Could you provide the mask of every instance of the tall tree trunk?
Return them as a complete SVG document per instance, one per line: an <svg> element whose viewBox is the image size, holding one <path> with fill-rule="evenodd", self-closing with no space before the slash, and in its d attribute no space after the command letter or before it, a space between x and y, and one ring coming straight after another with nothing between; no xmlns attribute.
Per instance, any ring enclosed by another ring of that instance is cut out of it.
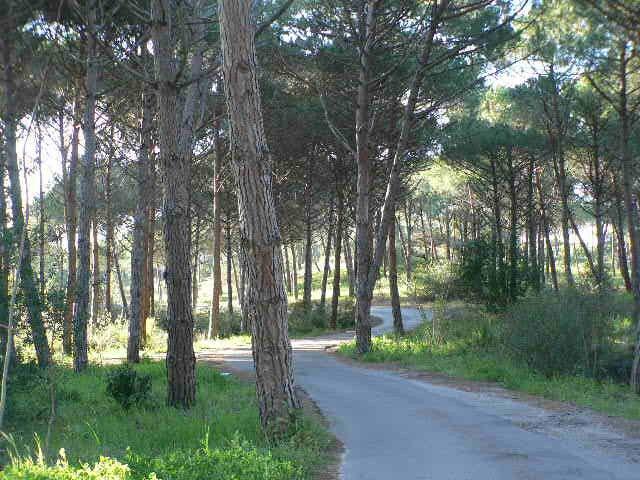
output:
<svg viewBox="0 0 640 480"><path fill-rule="evenodd" d="M634 358L630 382L634 393L640 393L640 233L638 229L638 210L637 199L634 194L634 182L637 177L637 166L633 161L631 149L632 118L633 113L629 101L628 70L630 58L628 54L628 43L626 39L620 42L619 63L620 61L618 106L617 108L620 119L621 128L620 135L620 150L622 182L622 189L629 233L629 247L631 259L631 285L633 290L634 304L634 319L636 326L636 334Z"/></svg>
<svg viewBox="0 0 640 480"><path fill-rule="evenodd" d="M154 279L155 237L156 221L155 214L156 212L154 195L152 193L152 201L151 206L149 209L149 230L147 246L146 266L147 270L145 289L145 298L146 300L144 304L146 314L145 319L154 316L155 312ZM155 175L152 173L152 185L154 185L152 192L155 188ZM146 323L144 323L144 331L146 335ZM152 166L152 171L154 170L153 165Z"/></svg>
<svg viewBox="0 0 640 480"><path fill-rule="evenodd" d="M348 277L349 293L349 297L354 297L355 293L356 277L354 269L354 265L353 256L351 248L351 243L350 239L346 236L344 236L343 245L344 243L345 257L345 262L347 270Z"/></svg>
<svg viewBox="0 0 640 480"><path fill-rule="evenodd" d="M291 277L292 273L291 272L289 259L288 248L285 244L283 247L285 263L285 282L287 291L289 295L292 294L292 287L293 283Z"/></svg>
<svg viewBox="0 0 640 480"><path fill-rule="evenodd" d="M540 288L540 274L538 262L537 243L538 238L536 220L535 189L535 158L532 154L529 158L527 174L527 227L529 239L527 256L528 255L529 282L532 288L537 292Z"/></svg>
<svg viewBox="0 0 640 480"><path fill-rule="evenodd" d="M220 317L220 298L222 289L221 270L221 208L221 173L223 152L219 136L219 124L214 125L214 138L215 146L213 187L214 193L213 199L214 203L213 208L213 274L212 301L210 311L208 334L208 339L215 338L219 335Z"/></svg>
<svg viewBox="0 0 640 480"><path fill-rule="evenodd" d="M226 258L226 269L227 291L227 309L229 314L232 315L233 313L233 298L232 275L232 254L231 231L231 222L227 214L225 225L225 236Z"/></svg>
<svg viewBox="0 0 640 480"><path fill-rule="evenodd" d="M624 282L626 291L633 292L633 288L628 265L628 259L625 234L624 229L624 216L625 218L622 196L616 176L613 174L612 181L614 189L612 216L612 223L617 240L618 246L618 259L620 272Z"/></svg>
<svg viewBox="0 0 640 480"><path fill-rule="evenodd" d="M129 362L136 363L140 361L139 353L144 341L142 327L145 322L143 315L143 299L147 273L146 266L147 249L145 247L145 225L147 218L147 211L151 187L150 183L151 151L153 147L153 120L154 100L152 91L148 87L142 92L141 99L138 158L136 169L137 191L136 209L134 219L131 262L130 302L129 333L127 351L127 358Z"/></svg>
<svg viewBox="0 0 640 480"><path fill-rule="evenodd" d="M390 224L388 240L389 274L389 285L393 319L394 332L397 334L403 334L404 330L398 286L397 257L396 242L396 223L395 219Z"/></svg>
<svg viewBox="0 0 640 480"><path fill-rule="evenodd" d="M552 280L553 289L557 292L559 287L553 246L552 245L550 235L550 227L545 204L545 195L542 186L541 179L539 173L536 173L536 186L538 194L538 198L540 206L541 214L542 227L544 234L547 249L548 262Z"/></svg>
<svg viewBox="0 0 640 480"><path fill-rule="evenodd" d="M421 226L423 243L424 255L424 260L428 263L430 259L432 249L429 240L429 238L426 227L423 202L421 198L419 206L420 210L419 211Z"/></svg>
<svg viewBox="0 0 640 480"><path fill-rule="evenodd" d="M11 267L11 252L12 250L10 234L7 227L7 207L5 187L5 183L7 169L5 149L0 149L0 318L4 319L8 319L10 298L9 293L9 279ZM0 355L6 358L7 346L7 341L11 336L5 328L0 328ZM10 352L8 360L10 364L13 356ZM8 351L13 353L13 346L11 346ZM0 145L2 140L0 135Z"/></svg>
<svg viewBox="0 0 640 480"><path fill-rule="evenodd" d="M157 87L159 152L164 190L163 212L166 267L165 274L167 289L168 342L166 359L168 382L167 400L169 405L190 408L195 401L196 386L195 367L195 356L193 346L193 313L191 307L191 268L190 209L191 162L190 149L180 149L179 140L178 100L176 63L174 56L176 30L173 24L175 17L175 6L171 0L152 0L152 35L155 60Z"/></svg>
<svg viewBox="0 0 640 480"><path fill-rule="evenodd" d="M411 284L413 277L413 223L412 219L413 209L413 202L407 199L404 203L404 214L406 226L406 252L405 256L406 262L406 266L405 264L407 282ZM391 220L394 226L398 224L395 218ZM389 228L391 228L390 224Z"/></svg>
<svg viewBox="0 0 640 480"><path fill-rule="evenodd" d="M38 170L39 174L39 227L38 231L39 249L39 273L40 297L44 303L46 298L45 293L46 282L45 277L45 215L43 178L42 161L42 133L39 118L37 121L37 139L36 141Z"/></svg>
<svg viewBox="0 0 640 480"><path fill-rule="evenodd" d="M95 214L95 160L96 144L95 121L97 78L97 69L95 27L97 6L95 0L92 0L87 7L87 57L86 78L83 127L83 132L85 147L82 163L82 175L80 185L80 202L78 240L78 273L77 304L74 319L74 369L79 372L85 369L88 363L88 352L87 331L90 307L89 303L91 279L91 221Z"/></svg>
<svg viewBox="0 0 640 480"><path fill-rule="evenodd" d="M119 290L121 298L122 310L122 318L129 318L129 310L128 303L126 297L123 281L119 264L119 260L118 253L116 249L114 243L114 247L112 251L113 255L113 259L117 277Z"/></svg>
<svg viewBox="0 0 640 480"><path fill-rule="evenodd" d="M112 206L112 178L113 159L115 155L115 148L112 143L110 147L106 163L105 180L105 249L104 306L105 310L108 314L109 318L113 317L111 282L112 278L112 260L113 258L112 251L114 239L114 228ZM111 137L114 138L113 123L111 129Z"/></svg>
<svg viewBox="0 0 640 480"><path fill-rule="evenodd" d="M372 40L374 40L377 20L376 9L379 3L375 0L369 0L361 3L362 7L358 14L358 20L362 44L359 49L359 73L356 108L356 120L355 124L356 138L357 189L356 214L356 348L359 353L369 352L371 345L371 338L370 311L373 288L369 280L369 271L371 267L372 253L372 223L370 203L371 191L371 164L369 148L370 114L370 72L372 60L371 55Z"/></svg>
<svg viewBox="0 0 640 480"><path fill-rule="evenodd" d="M334 225L334 221L333 202L330 209L330 215L328 228L327 233L327 239L325 249L323 272L321 287L321 292L320 307L324 310L326 302L326 294L327 284L329 273L330 267L331 253L331 249Z"/></svg>
<svg viewBox="0 0 640 480"><path fill-rule="evenodd" d="M509 271L509 295L512 301L516 299L518 295L519 284L518 273L519 262L518 227L518 197L515 167L513 163L513 156L510 147L507 153L509 164L509 186L510 208L510 222Z"/></svg>
<svg viewBox="0 0 640 480"><path fill-rule="evenodd" d="M312 250L313 246L312 237L312 210L311 179L313 174L312 169L313 162L307 161L307 184L305 190L305 234L304 257L304 273L303 296L303 304L305 311L309 312L311 309L312 279Z"/></svg>
<svg viewBox="0 0 640 480"><path fill-rule="evenodd" d="M73 322L76 298L77 282L77 250L76 245L78 216L76 196L77 184L77 169L79 157L78 149L79 143L80 119L82 109L80 87L76 91L73 112L73 125L68 170L66 164L62 167L65 202L65 215L67 246L67 256L68 272L66 290L66 298L63 322L63 352L68 355L73 354ZM60 123L60 142L64 147L64 135L63 122ZM66 163L66 153L63 153L63 163Z"/></svg>
<svg viewBox="0 0 640 480"><path fill-rule="evenodd" d="M257 74L255 46L255 20L252 14L253 0L222 0L219 5L220 33L223 56L224 87L231 126L231 157L238 195L241 257L247 282L244 305L245 313L251 327L253 355L256 372L256 386L262 426L270 433L278 433L287 429L291 421L291 410L301 407L294 388L292 351L288 335L287 316L287 299L283 282L281 238L277 222L271 182L271 161L264 131Z"/></svg>
<svg viewBox="0 0 640 480"><path fill-rule="evenodd" d="M13 47L8 38L7 32L0 32L0 47L4 70L3 83L5 99L3 116L7 170L10 182L10 194L12 211L13 239L21 239L25 227L25 219L22 209L22 200L19 169L16 147L16 131L17 121L15 108L18 102L14 101L16 94L12 61L12 51ZM20 285L28 311L28 317L39 366L44 367L48 366L50 361L50 352L44 324L42 318L42 305L34 275L31 260L31 252L29 239L25 232L22 258L20 260Z"/></svg>
<svg viewBox="0 0 640 480"><path fill-rule="evenodd" d="M198 299L199 293L199 278L200 250L201 224L201 220L199 217L196 219L195 238L193 252L194 255L192 271L192 309L197 310Z"/></svg>
<svg viewBox="0 0 640 480"><path fill-rule="evenodd" d="M94 209L94 216L92 220L92 275L93 279L92 288L92 325L97 325L102 305L102 294L101 290L102 280L100 266L98 227L97 213Z"/></svg>
<svg viewBox="0 0 640 480"><path fill-rule="evenodd" d="M340 192L337 199L335 241L334 258L334 270L331 312L330 321L330 328L335 329L337 326L338 311L340 295L341 271L341 257L342 239L344 223L344 200Z"/></svg>
<svg viewBox="0 0 640 480"><path fill-rule="evenodd" d="M292 243L291 248L292 257L293 275L292 279L293 281L294 298L297 302L298 298L298 277L297 273L298 269L298 264L296 256L296 245Z"/></svg>

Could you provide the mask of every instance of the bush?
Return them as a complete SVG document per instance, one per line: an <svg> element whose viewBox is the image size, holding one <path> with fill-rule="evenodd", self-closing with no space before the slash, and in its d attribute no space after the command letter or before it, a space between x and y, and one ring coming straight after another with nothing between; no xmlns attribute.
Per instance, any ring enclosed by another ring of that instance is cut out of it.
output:
<svg viewBox="0 0 640 480"><path fill-rule="evenodd" d="M314 331L325 330L329 328L330 316L330 305L326 305L324 308L318 303L314 303L310 311L305 311L303 302L298 302L290 305L290 311L288 316L289 328L292 333L297 334L307 334ZM341 299L338 308L338 314L336 324L336 329L346 329L355 327L355 304L353 298Z"/></svg>
<svg viewBox="0 0 640 480"><path fill-rule="evenodd" d="M430 327L425 332L432 344L455 344L459 348L474 348L487 349L498 347L500 343L498 322L496 316L480 309L468 309L464 306L460 307L452 307L441 301L437 301L434 306L433 318ZM462 313L457 310L463 309Z"/></svg>
<svg viewBox="0 0 640 480"><path fill-rule="evenodd" d="M536 370L546 375L563 374L585 374L591 376L602 376L602 359L607 357L613 349L614 322L621 313L619 304L612 300L612 294L602 293L591 293L575 290L565 290L560 292L545 292L527 296L506 310L504 318L504 344L514 356Z"/></svg>
<svg viewBox="0 0 640 480"><path fill-rule="evenodd" d="M138 405L148 400L150 396L152 383L150 375L140 375L128 365L122 365L107 374L107 384L106 388L107 394L116 400L125 410L129 409L132 405Z"/></svg>
<svg viewBox="0 0 640 480"><path fill-rule="evenodd" d="M458 277L457 267L453 264L449 262L444 261L420 265L417 267L414 276L417 294L423 299L427 301L446 300L460 297L460 283Z"/></svg>
<svg viewBox="0 0 640 480"><path fill-rule="evenodd" d="M239 312L230 313L227 311L220 311L219 338L226 338L243 333L241 327L241 316ZM194 320L194 332L203 336L207 334L209 324L210 312L210 308L201 308L193 310ZM157 312L158 326L165 332L168 327L168 321L166 308Z"/></svg>

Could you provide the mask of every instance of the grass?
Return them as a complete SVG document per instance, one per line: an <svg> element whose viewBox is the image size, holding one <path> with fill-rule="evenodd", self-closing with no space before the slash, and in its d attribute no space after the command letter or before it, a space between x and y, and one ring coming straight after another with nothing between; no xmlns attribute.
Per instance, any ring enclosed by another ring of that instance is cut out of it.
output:
<svg viewBox="0 0 640 480"><path fill-rule="evenodd" d="M562 375L546 376L517 361L500 349L491 346L491 340L482 339L483 327L471 330L466 338L460 337L447 341L433 341L432 324L424 324L415 331L403 337L390 335L373 339L372 350L364 355L357 355L354 342L342 344L339 349L340 354L360 361L374 363L394 363L414 370L436 372L468 380L495 382L506 388L554 400L568 402L611 415L640 420L640 396L633 394L629 386L609 380L600 381L580 375ZM470 315L471 308L460 308L451 313L462 320Z"/></svg>
<svg viewBox="0 0 640 480"><path fill-rule="evenodd" d="M57 409L49 444L44 446L50 416L49 381L34 369L25 366L17 367L10 385L7 433L11 441L5 453L12 456L14 465L0 474L0 479L26 478L33 479L47 478L76 479L71 474L58 476L50 467L60 460L59 452L64 448L64 455L61 461L82 478L106 478L117 480L128 478L117 473L122 465L128 464L130 479L152 479L151 473L156 472L161 479L306 479L327 462L332 439L322 426L306 417L299 417L288 439L272 444L262 434L253 385L221 374L212 367L199 364L197 368L197 403L190 411L184 411L166 406L166 371L163 363L147 361L136 367L139 372L152 376L152 397L144 405L125 410L106 394L104 379L113 366L91 366L85 373L77 374L65 367L55 367L50 374L56 386ZM79 474L81 464L87 464L86 470L105 468L118 474L91 477L91 473ZM102 464L101 457L111 458Z"/></svg>

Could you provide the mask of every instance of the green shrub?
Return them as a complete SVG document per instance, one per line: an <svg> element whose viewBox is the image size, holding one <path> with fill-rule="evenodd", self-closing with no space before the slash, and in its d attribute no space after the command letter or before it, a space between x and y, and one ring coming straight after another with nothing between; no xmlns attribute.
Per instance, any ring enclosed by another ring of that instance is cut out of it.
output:
<svg viewBox="0 0 640 480"><path fill-rule="evenodd" d="M417 294L426 301L445 300L460 297L460 283L458 277L458 271L456 265L445 261L418 265L414 273L414 278Z"/></svg>
<svg viewBox="0 0 640 480"><path fill-rule="evenodd" d="M0 480L131 480L129 467L111 458L102 457L93 466L86 464L76 467L70 466L63 457L54 465L48 465L42 461L37 461L30 459L22 459L12 462L4 471L0 472Z"/></svg>
<svg viewBox="0 0 640 480"><path fill-rule="evenodd" d="M504 344L514 356L536 370L546 375L579 373L599 377L602 373L602 359L610 353L613 347L614 320L621 314L618 304L611 300L612 295L608 293L592 293L569 289L558 292L544 292L527 296L507 309L504 316Z"/></svg>
<svg viewBox="0 0 640 480"><path fill-rule="evenodd" d="M219 338L226 338L243 333L241 327L241 316L239 312L230 313L227 311L220 311ZM208 331L210 316L210 308L199 308L193 310L194 320L194 333L201 335L206 335ZM156 312L158 326L165 332L168 326L168 321L166 309L163 309Z"/></svg>
<svg viewBox="0 0 640 480"><path fill-rule="evenodd" d="M113 398L126 410L134 405L138 405L149 400L152 384L150 375L140 375L127 364L118 367L107 374L107 384L106 388L107 394Z"/></svg>
<svg viewBox="0 0 640 480"><path fill-rule="evenodd" d="M329 328L330 316L330 305L327 305L323 308L318 302L314 302L310 311L306 311L302 302L290 304L290 309L288 317L290 331L294 334L302 335L317 331L325 330ZM346 329L355 327L355 303L351 297L346 299L341 299L338 306L338 314L336 324L336 329Z"/></svg>
<svg viewBox="0 0 640 480"><path fill-rule="evenodd" d="M196 450L178 450L161 457L152 458L140 456L130 453L126 460L132 472L131 480L150 480L154 479L171 480L287 480L302 476L302 472L291 461L275 459L271 453L258 450L249 443L236 436L226 448L216 449L210 449L206 446Z"/></svg>
<svg viewBox="0 0 640 480"><path fill-rule="evenodd" d="M0 480L194 480L289 480L303 477L303 471L291 461L275 458L270 452L259 450L248 442L236 435L225 448L210 449L206 445L196 450L177 450L162 456L154 457L139 455L129 451L122 463L114 459L102 457L93 465L85 464L77 466L70 465L63 456L55 465L47 465L43 460L24 459L14 460L0 475Z"/></svg>

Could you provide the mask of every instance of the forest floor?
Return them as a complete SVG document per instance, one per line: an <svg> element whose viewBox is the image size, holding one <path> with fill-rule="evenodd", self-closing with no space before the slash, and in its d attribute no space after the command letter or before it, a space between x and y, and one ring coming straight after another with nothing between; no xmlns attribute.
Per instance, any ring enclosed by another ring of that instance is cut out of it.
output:
<svg viewBox="0 0 640 480"><path fill-rule="evenodd" d="M344 447L339 473L345 479L486 479L587 479L637 479L637 466L640 461L640 422L605 416L567 403L547 400L501 388L492 383L457 379L443 375L402 368L395 364L365 364L333 355L329 352L341 343L352 339L352 332L293 340L297 382L313 400ZM202 351L201 358L216 361L235 371L249 371L253 368L249 346L236 344ZM374 336L386 333L392 329L391 308L377 305L372 312L384 322L374 329ZM426 311L425 317L417 308L404 308L406 328L414 328L431 315Z"/></svg>

